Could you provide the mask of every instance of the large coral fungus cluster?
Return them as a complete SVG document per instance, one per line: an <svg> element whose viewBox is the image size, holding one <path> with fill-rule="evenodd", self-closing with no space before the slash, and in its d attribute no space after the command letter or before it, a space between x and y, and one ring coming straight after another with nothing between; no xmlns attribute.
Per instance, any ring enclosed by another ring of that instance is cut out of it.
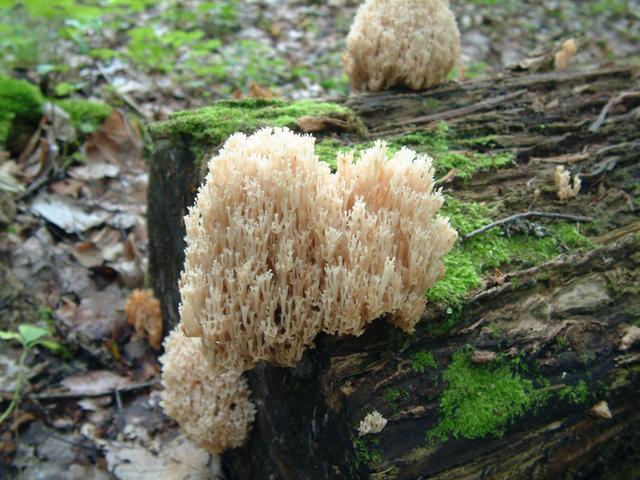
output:
<svg viewBox="0 0 640 480"><path fill-rule="evenodd" d="M416 90L428 88L444 81L449 73L455 66L460 54L460 37L454 16L450 10L448 0L366 0L359 8L346 41L346 50L344 56L345 70L355 90L381 91L394 86L406 87Z"/></svg>
<svg viewBox="0 0 640 480"><path fill-rule="evenodd" d="M240 374L262 360L282 366L294 366L319 333L360 335L367 324L386 313L390 322L411 333L425 308L425 291L443 275L442 257L452 248L456 235L447 220L435 215L443 202L442 194L433 191L433 172L430 159L403 148L389 159L385 143L377 142L354 163L352 153L339 156L335 175L314 153L314 137L297 135L287 129L264 129L250 136L235 133L209 165L209 174L185 220L187 245L185 264L181 279L181 328L185 335L193 337L206 361L188 375L208 374L205 381L218 385L210 388L206 402L201 400L203 386L191 402L192 410L202 407L204 413L199 422L172 414L181 408L173 399L180 395L192 395L189 385L167 382L171 371L196 360L177 362L171 359L179 345L170 339L164 364L165 380L164 408L196 439L203 441L203 424L216 416L210 412L227 408L220 401L230 395L237 399L229 418L242 418L215 435L229 435L229 428L236 428L232 445L248 431L245 421L253 415ZM210 438L204 443L218 451L226 446ZM223 375L235 376L236 386L214 378Z"/></svg>

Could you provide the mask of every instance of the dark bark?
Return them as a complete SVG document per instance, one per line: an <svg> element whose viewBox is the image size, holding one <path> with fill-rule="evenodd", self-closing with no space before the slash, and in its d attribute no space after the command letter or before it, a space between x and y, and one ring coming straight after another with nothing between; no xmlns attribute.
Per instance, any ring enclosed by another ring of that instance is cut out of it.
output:
<svg viewBox="0 0 640 480"><path fill-rule="evenodd" d="M602 245L585 254L567 253L544 265L526 269L516 263L500 267L502 271L468 295L451 326L451 309L430 303L414 335L406 335L380 319L360 338L322 337L295 370L262 365L247 374L259 412L247 445L223 455L225 470L231 479L268 478L395 478L399 479L546 478L633 478L640 475L635 462L640 454L639 348L621 352L619 341L628 326L640 320L640 223L637 200L640 177L640 104L638 68L620 68L596 71L535 74L504 73L500 78L445 85L426 92L387 92L339 99L355 111L369 130L366 135L333 133L333 138L347 144L381 136L399 138L408 132L427 130L445 119L452 134L452 148L468 149L463 139L492 134L491 146L473 148L514 152L516 165L477 174L465 181L454 177L446 186L447 193L463 201L483 202L494 207L498 218L533 210L595 217L585 231ZM506 359L515 354L529 370L519 373L549 395L546 401L508 422L502 436L491 434L478 439L454 438L425 442L425 435L442 419L441 398L449 386L441 379L455 351L496 351ZM194 153L195 136L156 136L152 161L149 212L152 278L168 327L177 323L177 282L183 261L184 233L182 219L202 177ZM564 164L584 179L580 195L569 202L558 202L552 184L555 165ZM357 441L355 425L373 408L390 421L381 433ZM424 350L433 353L437 366L422 373L411 367L412 354ZM585 398L576 402L557 394L564 386L582 383L589 389ZM607 400L613 419L595 417L590 408L599 400ZM197 151L212 151L218 146L197 144ZM390 392L402 392L392 400Z"/></svg>

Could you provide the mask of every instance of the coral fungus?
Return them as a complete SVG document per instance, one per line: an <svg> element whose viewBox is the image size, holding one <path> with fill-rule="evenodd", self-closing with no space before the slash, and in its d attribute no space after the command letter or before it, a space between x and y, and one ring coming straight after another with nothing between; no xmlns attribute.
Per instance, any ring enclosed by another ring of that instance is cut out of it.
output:
<svg viewBox="0 0 640 480"><path fill-rule="evenodd" d="M250 136L239 133L230 137L217 156L210 161L207 178L185 220L187 245L184 269L181 278L181 329L187 336L196 337L208 365L206 383L230 374L236 377L262 360L282 366L295 366L318 333L361 335L367 324L386 313L391 323L411 333L425 308L425 293L444 273L442 257L452 248L456 235L447 220L435 215L445 199L435 190L431 159L404 148L388 160L386 144L377 142L354 162L353 154L340 154L335 175L314 153L314 137L298 135L288 130L265 128ZM225 442L202 441L202 434L192 424L174 416L196 441L224 448ZM188 389L167 381L165 398L173 398ZM164 373L168 379L173 368L182 368L186 364L165 360ZM206 408L226 408L211 394ZM167 344L168 358L176 355L170 349L181 348L176 342ZM238 439L246 429L244 422L230 438Z"/></svg>
<svg viewBox="0 0 640 480"><path fill-rule="evenodd" d="M460 54L460 37L454 16L450 10L448 0L367 0L359 9L346 41L346 50L344 56L345 70L355 90L379 91L395 86L407 87L416 90L427 88L444 81L449 73L455 66Z"/></svg>

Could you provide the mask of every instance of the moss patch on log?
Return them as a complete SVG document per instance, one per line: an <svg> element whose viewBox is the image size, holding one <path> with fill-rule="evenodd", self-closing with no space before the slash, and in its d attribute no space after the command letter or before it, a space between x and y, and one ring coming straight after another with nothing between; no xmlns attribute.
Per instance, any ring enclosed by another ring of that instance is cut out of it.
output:
<svg viewBox="0 0 640 480"><path fill-rule="evenodd" d="M357 116L348 108L338 104L311 100L302 100L294 102L288 102L278 99L248 99L239 101L221 101L212 106L190 111L177 112L171 116L169 120L157 123L150 127L150 132L154 138L167 138L177 136L188 135L192 137L194 144L215 146L221 144L232 134L239 131L249 133L266 126L277 127L286 127L298 130L297 121L303 117L331 117L340 118L347 122L351 121L355 126L358 122Z"/></svg>
<svg viewBox="0 0 640 480"><path fill-rule="evenodd" d="M425 350L420 351L416 352L411 356L411 366L414 372L422 374L428 369L432 369L436 368L437 364L433 353L429 352Z"/></svg>
<svg viewBox="0 0 640 480"><path fill-rule="evenodd" d="M353 439L356 448L357 460L361 468L368 468L370 464L375 464L381 461L381 456L379 442L378 438L368 437L361 437Z"/></svg>
<svg viewBox="0 0 640 480"><path fill-rule="evenodd" d="M448 385L440 400L441 419L438 425L427 433L427 440L431 442L437 439L446 440L449 435L458 438L474 439L489 436L501 436L504 432L508 422L521 415L527 410L544 402L549 394L535 387L532 381L522 377L511 362L501 361L496 364L476 364L472 363L467 352L462 350L454 353L452 362L444 372L443 377Z"/></svg>
<svg viewBox="0 0 640 480"><path fill-rule="evenodd" d="M452 145L467 145L485 149L492 140L487 138L471 139L459 140L452 136L447 123L441 122L436 128L428 131L413 133L397 137L386 139L389 147L389 155L393 154L402 148L407 147L419 153L432 156L436 179L441 178L448 174L451 170L455 170L455 177L465 180L469 179L478 172L501 168L514 163L514 155L510 152L502 152L490 153L467 149L453 149ZM353 150L357 153L373 146L373 142L369 141L350 145L346 145L335 139L326 139L319 142L316 146L316 152L322 161L327 162L334 170L336 166L335 160L338 153Z"/></svg>
<svg viewBox="0 0 640 480"><path fill-rule="evenodd" d="M482 284L483 275L489 268L496 268L508 264L516 264L524 268L539 265L554 258L565 251L580 252L592 249L595 245L579 232L576 225L568 223L556 223L545 227L546 236L517 233L509 237L501 230L497 228L488 231L463 243L459 242L445 258L446 274L427 294L429 300L444 303L451 306L459 306L468 293ZM448 196L440 214L449 218L452 225L461 236L492 222L495 216L489 207L473 202L462 202Z"/></svg>

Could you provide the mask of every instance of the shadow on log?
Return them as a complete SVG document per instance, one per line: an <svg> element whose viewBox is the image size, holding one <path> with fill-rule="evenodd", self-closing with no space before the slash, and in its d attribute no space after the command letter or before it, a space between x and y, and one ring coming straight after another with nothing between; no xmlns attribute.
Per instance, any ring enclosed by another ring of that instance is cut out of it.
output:
<svg viewBox="0 0 640 480"><path fill-rule="evenodd" d="M530 210L567 213L595 218L590 224L570 227L574 237L589 236L581 244L555 236L551 220L527 222L492 233L500 239L516 238L524 250L494 263L481 259L480 281L470 286L458 300L433 297L414 335L406 335L380 319L360 338L321 337L295 370L262 365L247 374L259 412L247 445L223 454L224 468L229 479L297 479L372 478L377 479L638 478L640 447L640 348L621 344L621 338L640 324L640 228L638 186L640 180L640 85L637 67L618 67L604 70L536 74L506 73L497 79L448 84L426 92L388 92L334 100L351 108L366 126L367 132L316 131L320 144L344 147L381 137L433 155L442 186L452 205L482 205L494 220ZM169 328L178 322L178 280L183 260L183 218L202 178L203 157L220 147L195 132L174 134L165 124L151 128L154 139L149 196L149 223L152 279ZM556 196L552 173L561 164L583 179L578 197L562 202ZM358 437L357 424L374 409L389 420L382 433ZM449 165L431 140L443 121L447 123L447 151L455 161L470 160L471 164ZM507 154L510 162L472 164ZM553 239L551 253L535 236L539 234ZM612 416L592 407L604 400ZM456 265L450 267L447 275L456 275ZM484 243L487 232L473 240Z"/></svg>

